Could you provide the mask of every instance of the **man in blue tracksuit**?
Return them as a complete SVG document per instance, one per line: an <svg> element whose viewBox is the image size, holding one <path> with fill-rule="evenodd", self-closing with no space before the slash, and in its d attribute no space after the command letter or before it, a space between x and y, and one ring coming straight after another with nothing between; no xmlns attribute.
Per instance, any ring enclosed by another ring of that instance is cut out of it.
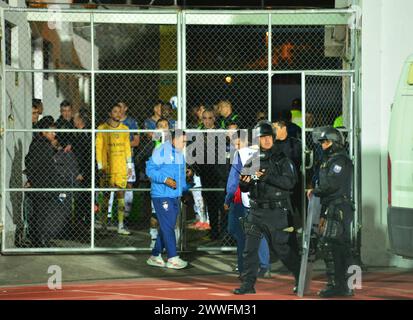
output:
<svg viewBox="0 0 413 320"><path fill-rule="evenodd" d="M180 204L180 198L183 192L189 190L189 185L186 180L192 176L191 170L186 170L185 159L182 151L185 145L185 134L181 131L171 131L171 139L166 141L159 147L155 149L152 156L146 163L146 175L151 179L151 196L160 228L154 249L152 251L152 256L147 260L147 264L152 266L172 268L173 269L181 269L187 267L187 262L178 257L176 247L175 226L179 212ZM160 255L165 247L168 259L166 263Z"/></svg>
<svg viewBox="0 0 413 320"><path fill-rule="evenodd" d="M239 218L244 217L248 211L249 207L249 204L243 201L239 201L237 195L241 191L237 190L239 186L240 175L243 167L243 162L238 151L241 147L241 140L238 132L234 134L234 144L237 151L234 155L234 157L228 178L226 188L226 193L224 205L224 210L229 210L228 215L228 231L235 239L237 243L237 259L238 271L241 277L243 270L243 253L245 246L245 236L240 223ZM258 277L266 277L270 276L270 260L268 243L264 237L261 241L258 254L260 262L260 268L258 272Z"/></svg>

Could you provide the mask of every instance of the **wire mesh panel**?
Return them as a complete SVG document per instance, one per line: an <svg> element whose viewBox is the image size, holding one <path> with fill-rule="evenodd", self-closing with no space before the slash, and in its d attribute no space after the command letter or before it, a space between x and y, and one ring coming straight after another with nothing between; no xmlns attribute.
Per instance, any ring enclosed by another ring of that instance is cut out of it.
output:
<svg viewBox="0 0 413 320"><path fill-rule="evenodd" d="M314 188L323 156L323 152L320 144L316 144L313 138L313 132L316 127L332 126L338 129L342 132L344 139L344 146L350 158L354 161L354 130L353 101L352 97L353 93L352 75L315 75L307 74L305 78L305 141L303 141L303 150L307 150L311 155L311 159L306 167L305 174L306 188ZM358 226L356 222L353 225L353 236L356 234ZM353 175L353 186L355 185L354 177L356 166L354 166ZM353 188L353 200L355 191L354 186ZM306 211L306 204L303 210Z"/></svg>
<svg viewBox="0 0 413 320"><path fill-rule="evenodd" d="M95 82L96 107L95 108L96 125L106 121L108 116L108 111L114 103L120 102L124 102L128 108L127 112L129 117L133 118L137 122L138 128L145 129L156 129L150 126L150 119L157 111L153 109L161 102L160 113L162 117L167 117L172 124L177 120L177 111L174 107L166 108L166 104L169 100L177 91L177 76L172 74L97 74ZM170 93L165 95L169 91Z"/></svg>
<svg viewBox="0 0 413 320"><path fill-rule="evenodd" d="M345 55L344 51L344 47L337 46L332 48L332 54L326 55L326 33L328 29L324 26L310 26L273 26L272 31L272 48L273 52L272 61L273 70L338 70L342 69L342 61Z"/></svg>
<svg viewBox="0 0 413 320"><path fill-rule="evenodd" d="M352 129L351 128L350 118L351 120L350 107L351 89L350 77L346 76L306 76L306 128L311 128L330 125L333 126L337 118L341 116L343 117L343 122L336 126Z"/></svg>
<svg viewBox="0 0 413 320"><path fill-rule="evenodd" d="M297 13L272 14L271 18L272 24L271 36L272 50L272 66L273 70L339 70L343 69L343 63L353 60L352 41L352 30L350 27L352 19L351 13L336 13L324 14L320 11L313 14Z"/></svg>
<svg viewBox="0 0 413 320"><path fill-rule="evenodd" d="M268 31L268 26L240 25L213 25L218 18L212 18L209 22L212 25L188 25L186 29L186 52L187 70L263 70L267 69L267 65L260 63L262 58L265 61L268 54L268 48L266 44L266 34Z"/></svg>
<svg viewBox="0 0 413 320"><path fill-rule="evenodd" d="M6 238L5 247L8 249L21 249L25 248L29 249L68 248L90 248L91 223L90 206L90 201L91 193L87 191L83 192L51 191L47 192L43 191L35 191L31 190L30 192L10 192L10 201L13 205L7 208L6 223Z"/></svg>
<svg viewBox="0 0 413 320"><path fill-rule="evenodd" d="M12 30L10 39L11 54L20 56L11 66L18 69L58 69L90 69L92 60L90 55L91 43L85 38L90 37L90 15L80 13L76 15L62 12L53 13L52 11L37 11L29 10L26 12L5 11L4 16ZM6 43L6 48L9 44L10 43Z"/></svg>
<svg viewBox="0 0 413 320"><path fill-rule="evenodd" d="M7 124L7 129L36 129L36 124L43 116L52 115L57 121L61 115L61 106L62 102L67 103L71 108L71 117L81 109L85 109L90 112L91 95L90 80L90 75L86 73L49 73L46 79L46 72L23 72L11 71L6 73L6 78L7 82L6 91L7 96L6 103L6 111L8 119ZM37 98L33 98L34 93L42 94L41 99ZM64 129L74 129L73 128L62 128Z"/></svg>
<svg viewBox="0 0 413 320"><path fill-rule="evenodd" d="M191 74L187 76L187 89L186 102L188 107L187 112L187 127L195 127L202 124L202 115L197 115L196 111L201 104L208 108L214 108L214 105L220 107L220 102L227 101L231 104L231 109L233 114L238 116L232 122L240 128L251 128L256 124L258 113L263 111L267 116L268 108L268 76L260 74L234 74L230 75L212 74ZM222 125L223 112L218 111L216 107L215 119L217 128L225 129L227 125Z"/></svg>
<svg viewBox="0 0 413 320"><path fill-rule="evenodd" d="M100 23L98 22L94 24L95 44L99 50L99 58L95 69L108 70L177 70L177 29L176 25L141 24L123 23ZM121 20L122 15L118 16Z"/></svg>
<svg viewBox="0 0 413 320"><path fill-rule="evenodd" d="M350 69L353 57L351 30L346 26L351 12L316 12L252 11L248 12L144 11L120 11L20 10L4 9L4 59L5 77L2 89L2 118L5 129L2 152L3 219L5 226L3 250L27 250L34 249L55 251L110 249L149 249L157 229L149 192L151 185L144 166L159 142L158 119L167 118L163 129L176 127L210 129L252 128L258 120L274 116L276 108L273 97L277 95L276 101L287 101L284 90L276 85L288 85L291 78L299 85L302 78L280 76L289 71L301 74L302 69L321 70L321 75L306 75L306 135L316 126L333 123L343 112L343 126L352 122L349 106L350 77L322 76L332 70ZM206 182L217 163L195 172L193 189L182 197L182 218L177 224L177 233L182 235L179 245L192 249L235 246L235 242L228 232L231 223L223 206L229 164L226 156L222 179L212 183ZM120 188L104 180L98 168L96 141L99 135L123 135L129 138L135 177ZM115 104L127 113L121 130L100 126L106 123ZM217 140L210 144L228 156L228 132L220 132L226 142L219 147ZM349 132L349 149L351 145L353 131ZM281 109L290 107L282 102Z"/></svg>
<svg viewBox="0 0 413 320"><path fill-rule="evenodd" d="M6 137L10 148L13 152L7 154L5 166L10 169L9 174L10 179L6 189L11 190L6 193L6 229L6 240L4 245L9 249L18 248L75 248L90 247L91 215L91 190L81 190L91 188L91 162L90 135L86 136L82 133L55 132L54 130L44 129L50 131L38 132L8 132ZM71 143L71 150L61 147L64 138ZM25 148L26 142L29 142L29 148ZM53 126L53 118L49 123ZM44 122L49 120L45 118Z"/></svg>

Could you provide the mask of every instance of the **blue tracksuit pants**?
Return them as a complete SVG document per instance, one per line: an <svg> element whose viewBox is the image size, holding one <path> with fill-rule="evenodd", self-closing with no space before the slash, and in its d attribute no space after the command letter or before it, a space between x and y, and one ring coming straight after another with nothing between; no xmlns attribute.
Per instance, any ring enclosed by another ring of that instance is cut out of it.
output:
<svg viewBox="0 0 413 320"><path fill-rule="evenodd" d="M155 209L156 215L159 225L159 230L155 245L152 251L152 256L157 256L162 253L163 249L166 249L168 259L177 256L175 229L176 222L179 212L179 198L152 198L153 205Z"/></svg>

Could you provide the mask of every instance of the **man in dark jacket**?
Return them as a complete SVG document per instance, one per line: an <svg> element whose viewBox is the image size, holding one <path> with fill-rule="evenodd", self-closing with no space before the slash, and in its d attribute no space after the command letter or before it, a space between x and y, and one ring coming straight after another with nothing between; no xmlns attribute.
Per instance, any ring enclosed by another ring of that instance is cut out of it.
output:
<svg viewBox="0 0 413 320"><path fill-rule="evenodd" d="M302 174L301 176L300 171L302 160L302 147L301 140L289 136L288 129L288 123L284 120L276 120L272 122L275 129L276 137L276 141L275 143L280 150L294 163L296 170L298 174L298 179L297 183L292 191L291 199L294 210L294 222L297 227L301 226L302 210L303 187L302 184Z"/></svg>
<svg viewBox="0 0 413 320"><path fill-rule="evenodd" d="M71 184L75 183L77 174L75 158L72 153L65 153L57 148L58 143L55 132L49 131L39 132L34 138L25 159L26 172L28 180L27 186L33 188L59 188L76 187ZM56 191L49 192L40 191L36 192L30 192L30 200L32 208L30 216L28 217L29 227L29 237L35 247L50 247L49 241L58 237L66 224L71 211L71 193ZM55 129L54 121L51 116L47 116L38 122L38 129Z"/></svg>
<svg viewBox="0 0 413 320"><path fill-rule="evenodd" d="M75 129L73 118L73 113L72 106L70 102L64 99L60 105L60 113L61 115L56 122L56 129ZM72 147L74 136L73 138L73 133L65 132L60 132L62 133L57 133L56 137L60 145L64 148L66 152L70 151Z"/></svg>
<svg viewBox="0 0 413 320"><path fill-rule="evenodd" d="M72 149L78 163L79 175L78 180L80 188L91 188L92 158L92 137L90 132L77 132L73 134ZM91 218L91 193L88 191L84 192L75 192L75 203L76 213L79 219L84 222L88 226L90 226ZM74 116L73 120L76 129L82 130L91 128L90 117L89 111L85 109L80 109Z"/></svg>
<svg viewBox="0 0 413 320"><path fill-rule="evenodd" d="M195 143L199 141L204 144L203 148L202 163L198 163L194 166L195 170L201 179L202 188L225 188L226 184L226 160L225 156L226 140L225 133L216 133L218 134L204 132ZM211 240L222 240L222 238L226 229L226 220L223 215L223 208L225 193L222 191L203 191L202 194L207 210L209 217L211 229ZM203 130L212 130L217 129L215 125L215 118L213 110L208 109L203 112ZM219 151L219 143L220 139L223 143L221 153ZM220 154L224 155L223 159L218 158ZM210 155L215 154L214 158ZM218 136L218 142L215 140Z"/></svg>

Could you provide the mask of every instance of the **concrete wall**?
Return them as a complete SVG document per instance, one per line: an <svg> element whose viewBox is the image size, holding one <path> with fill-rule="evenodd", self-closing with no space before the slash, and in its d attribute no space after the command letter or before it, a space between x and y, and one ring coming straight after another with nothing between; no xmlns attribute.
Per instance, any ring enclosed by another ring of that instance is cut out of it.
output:
<svg viewBox="0 0 413 320"><path fill-rule="evenodd" d="M361 115L362 137L361 141L362 153L362 213L363 217L362 226L362 259L365 264L372 265L392 265L402 267L413 267L413 260L408 260L392 255L389 250L389 244L387 228L387 148L390 114L390 107L393 101L403 63L409 54L413 53L413 38L409 30L413 30L413 0L361 0L363 16L362 21L362 98Z"/></svg>

